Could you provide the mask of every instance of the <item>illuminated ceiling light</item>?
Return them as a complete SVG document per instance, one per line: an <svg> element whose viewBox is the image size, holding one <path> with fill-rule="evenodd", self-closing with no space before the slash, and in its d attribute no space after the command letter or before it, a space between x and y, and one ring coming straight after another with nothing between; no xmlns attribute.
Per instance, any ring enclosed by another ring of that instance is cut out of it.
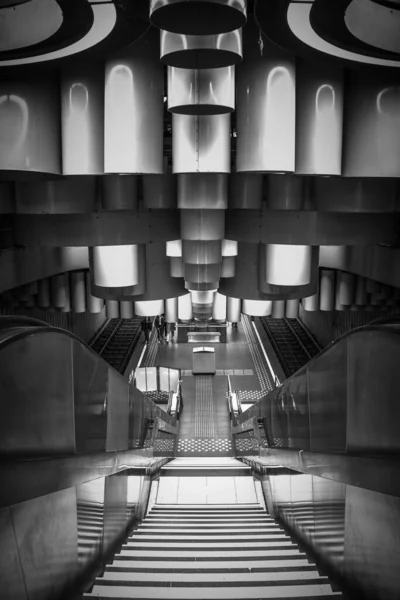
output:
<svg viewBox="0 0 400 600"><path fill-rule="evenodd" d="M190 292L178 298L178 314L179 320L186 321L190 321L193 317L193 312Z"/></svg>
<svg viewBox="0 0 400 600"><path fill-rule="evenodd" d="M97 45L110 35L115 26L117 18L117 13L114 4L110 2L106 3L101 2L94 5L95 0L90 0L93 12L93 24L89 32L82 38L76 42L70 45L55 51L44 54L15 59L4 60L0 60L0 67L4 67L31 64L64 58L84 51Z"/></svg>
<svg viewBox="0 0 400 600"><path fill-rule="evenodd" d="M177 34L165 31L160 31L160 49L161 61L168 66L189 69L208 69L219 68L236 65L240 63L243 55L242 40L242 29L223 34L200 36Z"/></svg>
<svg viewBox="0 0 400 600"><path fill-rule="evenodd" d="M235 105L235 69L231 66L211 69L184 69L173 67L168 67L168 108L170 112L188 115L215 115L233 112Z"/></svg>
<svg viewBox="0 0 400 600"><path fill-rule="evenodd" d="M134 301L134 311L137 316L148 317L152 317L158 315L164 314L164 300L154 300L152 301Z"/></svg>
<svg viewBox="0 0 400 600"><path fill-rule="evenodd" d="M172 241L167 241L166 244L166 255L170 257L182 257L182 240L174 240Z"/></svg>
<svg viewBox="0 0 400 600"><path fill-rule="evenodd" d="M237 71L237 112L237 150L236 171L242 172L295 171L295 147L296 89L294 56L265 41L263 54L261 56L258 44L259 36L258 26L252 25L249 30L253 32L252 43L246 51L243 64Z"/></svg>
<svg viewBox="0 0 400 600"><path fill-rule="evenodd" d="M246 0L150 0L150 20L152 24L160 29L179 34L198 35L210 35L229 32L240 28L245 25L247 16L246 5Z"/></svg>
<svg viewBox="0 0 400 600"><path fill-rule="evenodd" d="M299 286L308 284L311 280L311 267L312 247L310 246L275 244L266 244L266 266L265 281L269 284L281 286Z"/></svg>
<svg viewBox="0 0 400 600"><path fill-rule="evenodd" d="M117 246L98 246L93 248L93 259L94 281L95 285L102 287L124 287L137 285L139 281L138 264L138 245L119 245Z"/></svg>
<svg viewBox="0 0 400 600"><path fill-rule="evenodd" d="M209 290L211 291L191 291L191 297L192 303L197 304L212 304L214 299L214 290Z"/></svg>
<svg viewBox="0 0 400 600"><path fill-rule="evenodd" d="M224 239L223 241L222 239L222 256L225 257L232 257L237 256L238 252L238 243L237 241Z"/></svg>
<svg viewBox="0 0 400 600"><path fill-rule="evenodd" d="M246 315L262 317L271 315L273 301L256 300L242 299L242 313L246 314Z"/></svg>

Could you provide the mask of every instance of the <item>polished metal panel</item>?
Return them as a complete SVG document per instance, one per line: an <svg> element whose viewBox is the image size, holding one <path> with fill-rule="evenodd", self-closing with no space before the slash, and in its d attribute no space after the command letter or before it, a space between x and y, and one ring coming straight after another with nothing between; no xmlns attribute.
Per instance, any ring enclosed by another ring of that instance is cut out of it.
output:
<svg viewBox="0 0 400 600"><path fill-rule="evenodd" d="M40 173L61 174L61 139L59 113L58 84L53 76L40 77L36 75L34 79L21 81L2 79L0 87L0 126L2 133L0 144L0 171L20 171L34 173Z"/></svg>
<svg viewBox="0 0 400 600"><path fill-rule="evenodd" d="M0 511L0 558L1 594L3 600L28 600L27 592L25 588L21 565L18 553L18 549L12 518L12 511L8 508Z"/></svg>
<svg viewBox="0 0 400 600"><path fill-rule="evenodd" d="M56 181L52 181L16 182L15 188L16 210L17 214L76 214L89 213L95 210L96 206L96 181L94 177L88 176L72 176Z"/></svg>
<svg viewBox="0 0 400 600"><path fill-rule="evenodd" d="M400 147L400 89L397 76L390 73L375 73L373 78L369 73L362 71L351 71L346 88L346 113L344 126L343 153L343 175L350 177L400 177L400 163L399 159Z"/></svg>
<svg viewBox="0 0 400 600"><path fill-rule="evenodd" d="M270 43L263 37L263 53L259 48L259 29L254 22L249 22L247 30L254 34L248 36L248 42L244 49L244 62L237 69L236 77L237 83L236 91L237 117L237 154L236 167L238 172L295 171L295 121L296 105L295 100L296 90L294 57Z"/></svg>
<svg viewBox="0 0 400 600"><path fill-rule="evenodd" d="M244 209L262 209L263 176L261 174L247 173L240 173L232 172L229 178L229 208Z"/></svg>
<svg viewBox="0 0 400 600"><path fill-rule="evenodd" d="M186 281L202 283L211 283L219 280L221 271L221 263L201 264L188 264L184 263L184 277Z"/></svg>
<svg viewBox="0 0 400 600"><path fill-rule="evenodd" d="M184 174L178 175L178 209L217 209L222 210L227 208L228 202L228 179L227 175L214 173L197 173L193 174Z"/></svg>
<svg viewBox="0 0 400 600"><path fill-rule="evenodd" d="M114 553L118 544L122 542L126 536L127 530L127 519L128 515L127 506L127 475L124 471L110 476L105 479L104 508L103 535L103 560L104 562L111 557Z"/></svg>
<svg viewBox="0 0 400 600"><path fill-rule="evenodd" d="M106 451L124 450L128 448L129 403L129 393L128 386L125 379L120 376L115 370L110 368L109 371L108 386L107 403L106 407L107 415L107 432Z"/></svg>
<svg viewBox="0 0 400 600"><path fill-rule="evenodd" d="M189 115L173 114L172 130L173 162L173 173L230 173L230 114L193 116Z"/></svg>
<svg viewBox="0 0 400 600"><path fill-rule="evenodd" d="M398 211L398 193L399 187L398 180L391 178L362 177L341 178L313 177L311 180L311 196L313 197L317 210L327 212L381 213Z"/></svg>
<svg viewBox="0 0 400 600"><path fill-rule="evenodd" d="M52 600L58 597L74 583L78 573L78 547L77 530L76 491L74 487L14 506L11 510L21 567L28 596L30 600Z"/></svg>
<svg viewBox="0 0 400 600"><path fill-rule="evenodd" d="M213 115L229 113L235 109L235 69L231 66L221 68L201 69L184 69L173 67L168 67L168 109L173 113L189 115Z"/></svg>
<svg viewBox="0 0 400 600"><path fill-rule="evenodd" d="M137 210L138 202L137 194L138 180L137 176L121 175L107 175L102 178L103 198L103 208L107 210Z"/></svg>
<svg viewBox="0 0 400 600"><path fill-rule="evenodd" d="M222 244L220 240L199 241L195 240L183 240L182 245L182 258L185 264L213 264L221 261L222 257Z"/></svg>
<svg viewBox="0 0 400 600"><path fill-rule="evenodd" d="M223 240L225 237L225 210L213 210L183 209L181 212L181 236L182 240L202 241Z"/></svg>
<svg viewBox="0 0 400 600"><path fill-rule="evenodd" d="M300 210L304 208L305 194L305 178L289 174L271 174L267 176L267 205L270 210Z"/></svg>
<svg viewBox="0 0 400 600"><path fill-rule="evenodd" d="M222 34L239 28L246 24L247 8L247 0L150 0L150 22L160 29L179 34L198 35L207 35Z"/></svg>
<svg viewBox="0 0 400 600"><path fill-rule="evenodd" d="M296 64L296 174L341 175L342 153L343 109L344 86L343 70L334 64L298 60Z"/></svg>
<svg viewBox="0 0 400 600"><path fill-rule="evenodd" d="M119 56L108 59L106 63L105 80L105 173L128 173L163 174L163 68L157 55L156 46L157 32L150 31L139 41Z"/></svg>
<svg viewBox="0 0 400 600"><path fill-rule="evenodd" d="M97 246L93 248L93 257L94 283L101 287L120 287L137 285L139 281L138 266L138 245L132 245Z"/></svg>
<svg viewBox="0 0 400 600"><path fill-rule="evenodd" d="M142 179L143 187L143 195L144 205L146 209L174 209L177 207L176 186L176 180L170 167L166 167L164 163L164 173L161 175L144 175Z"/></svg>
<svg viewBox="0 0 400 600"><path fill-rule="evenodd" d="M61 111L62 133L62 163L64 175L99 175L104 173L104 70L103 65L85 64L77 64L72 68L62 70L61 81Z"/></svg>
<svg viewBox="0 0 400 600"><path fill-rule="evenodd" d="M75 449L71 351L72 342L71 338L52 332L35 333L31 330L29 335L8 345L0 350L0 371L2 394L1 398L4 408L0 426L1 453L12 454L48 455L60 453L73 453Z"/></svg>
<svg viewBox="0 0 400 600"><path fill-rule="evenodd" d="M220 68L238 64L241 62L243 54L242 43L242 29L223 34L198 36L198 35L175 34L167 31L160 31L160 57L162 62L167 65L174 67L189 69L201 69Z"/></svg>

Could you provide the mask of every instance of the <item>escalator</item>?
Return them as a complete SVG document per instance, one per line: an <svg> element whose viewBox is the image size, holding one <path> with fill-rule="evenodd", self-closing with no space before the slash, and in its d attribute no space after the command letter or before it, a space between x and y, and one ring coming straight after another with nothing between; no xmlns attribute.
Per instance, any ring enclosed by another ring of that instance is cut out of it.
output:
<svg viewBox="0 0 400 600"><path fill-rule="evenodd" d="M321 348L317 341L315 340L298 319L289 319L287 318L277 319L270 317L262 317L260 320L278 359L286 376L289 377L303 366L320 352Z"/></svg>
<svg viewBox="0 0 400 600"><path fill-rule="evenodd" d="M141 318L136 317L128 319L109 319L89 343L92 349L104 359L111 366L119 372L123 374L127 366L141 334Z"/></svg>

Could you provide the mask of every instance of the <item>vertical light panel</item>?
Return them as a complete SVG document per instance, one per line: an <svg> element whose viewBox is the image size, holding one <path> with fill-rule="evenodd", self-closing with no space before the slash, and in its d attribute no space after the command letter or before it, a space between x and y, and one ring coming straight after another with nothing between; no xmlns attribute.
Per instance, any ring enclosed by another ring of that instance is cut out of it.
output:
<svg viewBox="0 0 400 600"><path fill-rule="evenodd" d="M164 300L165 306L165 316L166 322L170 323L174 323L178 321L178 298L168 298Z"/></svg>
<svg viewBox="0 0 400 600"><path fill-rule="evenodd" d="M227 318L227 297L217 292L215 292L212 310L212 318L216 321L225 321Z"/></svg>
<svg viewBox="0 0 400 600"><path fill-rule="evenodd" d="M295 129L296 95L295 62L293 56L273 45L263 38L264 47L262 55L258 44L260 32L255 24L249 22L247 29L249 34L244 50L244 62L237 69L236 77L237 83L236 109L237 123L237 158L236 167L238 172L295 171Z"/></svg>
<svg viewBox="0 0 400 600"><path fill-rule="evenodd" d="M276 244L268 244L266 247L266 273L265 280L268 284L283 286L299 286L308 284L311 280L311 266L312 246L307 246Z"/></svg>
<svg viewBox="0 0 400 600"><path fill-rule="evenodd" d="M57 81L50 77L35 77L34 79L22 81L2 79L0 83L0 171L22 171L61 174L61 144L59 91Z"/></svg>
<svg viewBox="0 0 400 600"><path fill-rule="evenodd" d="M178 297L178 314L179 320L186 321L190 321L193 317L193 312L192 307L191 296L189 292L188 294Z"/></svg>
<svg viewBox="0 0 400 600"><path fill-rule="evenodd" d="M137 285L139 281L138 262L138 245L120 245L118 246L98 246L93 248L93 258L94 280L95 285L102 287L125 287Z"/></svg>
<svg viewBox="0 0 400 600"><path fill-rule="evenodd" d="M214 115L202 115L198 116L174 114L172 123L173 169L173 173L230 173L230 114Z"/></svg>
<svg viewBox="0 0 400 600"><path fill-rule="evenodd" d="M301 60L296 63L296 163L295 168L297 174L341 175L343 116L343 72L340 67L327 63L319 63Z"/></svg>
<svg viewBox="0 0 400 600"><path fill-rule="evenodd" d="M346 87L345 108L344 137L343 175L350 177L400 177L400 88L398 76L390 74L375 74L372 78L369 72L364 70L356 71L350 70Z"/></svg>
<svg viewBox="0 0 400 600"><path fill-rule="evenodd" d="M106 61L105 80L105 173L128 173L163 174L163 68L158 58L153 36L147 35L141 41L135 44L123 54Z"/></svg>
<svg viewBox="0 0 400 600"><path fill-rule="evenodd" d="M61 112L62 134L62 162L64 175L77 175L100 174L104 173L104 65L97 66L91 63L90 65L76 65L71 69L63 69L61 80Z"/></svg>
<svg viewBox="0 0 400 600"><path fill-rule="evenodd" d="M235 105L235 67L229 66L224 68L202 69L182 69L168 66L168 109L174 113L190 115L213 115L233 112Z"/></svg>
<svg viewBox="0 0 400 600"><path fill-rule="evenodd" d="M241 305L242 303L240 298L227 297L227 316L226 318L228 322L240 322L241 318Z"/></svg>

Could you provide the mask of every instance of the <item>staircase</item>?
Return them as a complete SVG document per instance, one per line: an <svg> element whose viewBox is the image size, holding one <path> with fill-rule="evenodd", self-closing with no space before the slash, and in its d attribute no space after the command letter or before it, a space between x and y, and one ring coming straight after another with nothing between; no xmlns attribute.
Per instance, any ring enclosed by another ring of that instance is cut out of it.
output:
<svg viewBox="0 0 400 600"><path fill-rule="evenodd" d="M251 502L240 500L239 490L251 485L256 489L251 474L240 475L241 462L230 459L217 459L215 463L198 459L189 477L185 473L189 466L188 461L173 461L166 466L165 474L159 483L172 485L179 471L181 484L197 477L212 489L224 479L227 488L236 489L235 501L227 503L210 503L210 495L204 503L182 503L183 496L177 495L177 503L166 503L159 486L156 500L144 520L124 544L111 565L107 566L102 577L96 580L91 593L85 594L86 598L199 600L248 599L277 599L294 598L301 600L324 598L328 596L342 597L341 592L334 592L328 578L320 575L316 567L273 519L269 516L255 491Z"/></svg>

